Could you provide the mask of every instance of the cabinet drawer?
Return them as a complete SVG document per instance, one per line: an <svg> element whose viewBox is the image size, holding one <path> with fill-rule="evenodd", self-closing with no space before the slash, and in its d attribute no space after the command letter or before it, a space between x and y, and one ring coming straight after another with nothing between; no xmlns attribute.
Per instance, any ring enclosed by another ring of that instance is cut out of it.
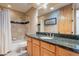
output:
<svg viewBox="0 0 79 59"><path fill-rule="evenodd" d="M55 53L48 51L47 49L41 48L41 56L55 56Z"/></svg>
<svg viewBox="0 0 79 59"><path fill-rule="evenodd" d="M40 41L36 39L32 39L34 45L35 44L40 45Z"/></svg>
<svg viewBox="0 0 79 59"><path fill-rule="evenodd" d="M50 51L55 53L56 51L56 46L51 44L50 43L49 48Z"/></svg>
<svg viewBox="0 0 79 59"><path fill-rule="evenodd" d="M45 42L41 41L41 47L47 49L49 49L49 44Z"/></svg>
<svg viewBox="0 0 79 59"><path fill-rule="evenodd" d="M40 56L40 47L38 45L34 44L33 45L33 56Z"/></svg>
<svg viewBox="0 0 79 59"><path fill-rule="evenodd" d="M55 45L54 45L44 42L41 41L41 47L46 49L52 52L55 52Z"/></svg>

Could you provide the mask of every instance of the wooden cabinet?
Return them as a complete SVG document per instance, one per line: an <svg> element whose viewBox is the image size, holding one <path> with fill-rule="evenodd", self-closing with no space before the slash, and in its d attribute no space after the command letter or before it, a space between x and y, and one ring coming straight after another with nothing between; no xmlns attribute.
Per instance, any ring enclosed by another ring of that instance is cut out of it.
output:
<svg viewBox="0 0 79 59"><path fill-rule="evenodd" d="M70 5L68 5L60 9L60 17L58 21L58 31L59 33L68 34L72 34L73 33L72 30L72 20L73 22L72 17L72 4Z"/></svg>
<svg viewBox="0 0 79 59"><path fill-rule="evenodd" d="M52 44L52 45L48 43L41 41L41 47L46 49L52 52L55 52L55 45Z"/></svg>
<svg viewBox="0 0 79 59"><path fill-rule="evenodd" d="M32 53L32 42L31 38L28 38L27 43L27 51L28 55L30 55L31 57Z"/></svg>
<svg viewBox="0 0 79 59"><path fill-rule="evenodd" d="M33 56L40 56L40 47L37 45L33 44Z"/></svg>
<svg viewBox="0 0 79 59"><path fill-rule="evenodd" d="M64 21L63 23L64 18L63 13L63 8L61 8L60 11L60 16L58 22L58 31L59 33L63 33L64 31L62 30L64 30L63 26L64 28Z"/></svg>
<svg viewBox="0 0 79 59"><path fill-rule="evenodd" d="M55 56L55 46L45 42L41 41L41 56Z"/></svg>
<svg viewBox="0 0 79 59"><path fill-rule="evenodd" d="M40 41L37 39L32 39L33 44L40 45Z"/></svg>
<svg viewBox="0 0 79 59"><path fill-rule="evenodd" d="M38 39L28 38L27 43L27 52L29 55L36 56L79 56L79 54L64 48L51 44L50 44L46 42L41 41Z"/></svg>
<svg viewBox="0 0 79 59"><path fill-rule="evenodd" d="M54 54L56 51L56 46L52 44L53 45L49 44L49 51L53 52Z"/></svg>
<svg viewBox="0 0 79 59"><path fill-rule="evenodd" d="M57 46L56 49L56 55L59 56L79 56L79 54L68 50Z"/></svg>
<svg viewBox="0 0 79 59"><path fill-rule="evenodd" d="M32 39L33 44L32 48L33 46L33 56L40 56L40 41L36 39Z"/></svg>
<svg viewBox="0 0 79 59"><path fill-rule="evenodd" d="M45 42L41 41L41 47L47 49L49 49L49 44Z"/></svg>
<svg viewBox="0 0 79 59"><path fill-rule="evenodd" d="M42 48L41 49L41 56L55 56L55 53L52 52L46 49Z"/></svg>
<svg viewBox="0 0 79 59"><path fill-rule="evenodd" d="M27 43L27 51L28 55L37 56L41 55L40 54L40 45L39 47L40 44L39 43L40 41L36 39L30 38L28 38Z"/></svg>

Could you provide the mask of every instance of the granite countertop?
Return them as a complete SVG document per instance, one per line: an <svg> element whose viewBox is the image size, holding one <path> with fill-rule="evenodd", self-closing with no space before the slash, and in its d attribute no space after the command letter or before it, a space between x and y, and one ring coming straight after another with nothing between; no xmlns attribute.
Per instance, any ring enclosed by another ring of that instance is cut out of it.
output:
<svg viewBox="0 0 79 59"><path fill-rule="evenodd" d="M37 39L40 40L53 44L57 45L68 48L76 52L79 52L79 40L71 39L64 38L60 37L55 37L51 39L43 39L41 38L42 36L34 34L27 34L26 36L32 37Z"/></svg>

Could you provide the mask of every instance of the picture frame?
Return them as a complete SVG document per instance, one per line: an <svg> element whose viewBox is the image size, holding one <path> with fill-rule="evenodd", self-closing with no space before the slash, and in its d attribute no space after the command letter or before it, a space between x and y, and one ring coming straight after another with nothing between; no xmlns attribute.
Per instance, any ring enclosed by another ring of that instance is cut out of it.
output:
<svg viewBox="0 0 79 59"><path fill-rule="evenodd" d="M47 25L56 25L57 23L57 18L52 18L44 20L44 24Z"/></svg>

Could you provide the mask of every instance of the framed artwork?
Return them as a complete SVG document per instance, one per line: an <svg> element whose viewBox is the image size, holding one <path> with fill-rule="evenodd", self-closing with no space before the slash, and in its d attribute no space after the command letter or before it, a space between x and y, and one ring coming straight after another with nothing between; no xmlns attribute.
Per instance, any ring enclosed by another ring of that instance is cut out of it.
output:
<svg viewBox="0 0 79 59"><path fill-rule="evenodd" d="M57 18L49 18L51 19L46 19L44 22L45 25L56 25L57 23Z"/></svg>

